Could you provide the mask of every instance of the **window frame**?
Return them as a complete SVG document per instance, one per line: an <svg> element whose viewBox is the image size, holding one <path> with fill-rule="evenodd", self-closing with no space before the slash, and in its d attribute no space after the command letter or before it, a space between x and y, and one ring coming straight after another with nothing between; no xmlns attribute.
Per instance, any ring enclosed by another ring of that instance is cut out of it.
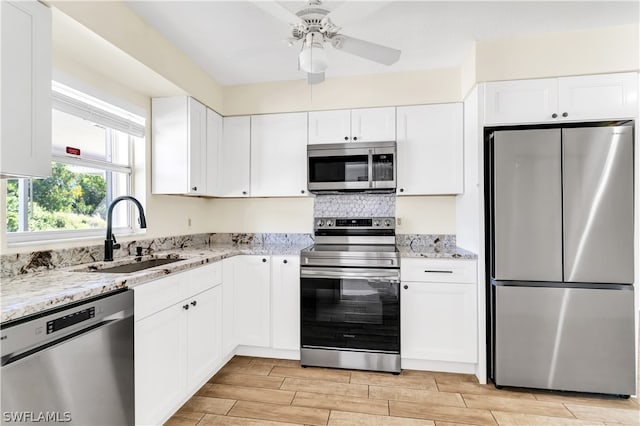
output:
<svg viewBox="0 0 640 426"><path fill-rule="evenodd" d="M126 195L134 195L135 181L134 174L135 166L134 143L144 143L144 136L135 135L120 129L104 126L106 131L105 138L115 138L114 132L121 132L127 134L128 165L121 164L95 159L78 157L54 151L53 144L51 150L51 162L92 168L112 172L123 173L127 176L126 189ZM64 242L66 241L103 239L106 234L106 227L99 228L64 230L34 231L22 231L10 232L5 228L7 247L29 246L38 243ZM144 234L147 230L134 228L135 216L133 206L128 206L126 215L128 226L113 228L113 233L122 236ZM81 93L83 97L80 102L87 99L93 99L106 105L112 105L115 109L126 112L127 116L137 118L144 123L144 119L138 115L70 88L67 88L73 92ZM62 110L57 108L52 108L67 114L86 119L69 111ZM53 81L52 86L57 89L67 87ZM27 181L34 178L23 178ZM6 199L4 209L7 209ZM146 124L142 124L143 130ZM4 195L6 198L6 188ZM111 192L107 188L107 193Z"/></svg>

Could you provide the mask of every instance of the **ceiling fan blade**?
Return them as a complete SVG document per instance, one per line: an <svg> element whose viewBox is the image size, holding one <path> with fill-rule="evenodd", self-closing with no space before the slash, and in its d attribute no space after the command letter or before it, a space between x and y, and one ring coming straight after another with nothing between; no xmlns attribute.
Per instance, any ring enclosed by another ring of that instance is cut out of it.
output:
<svg viewBox="0 0 640 426"><path fill-rule="evenodd" d="M257 0L255 1L250 1L253 5L262 10L268 14L281 21L288 24L302 24L306 25L302 19L277 2L275 1L261 1Z"/></svg>
<svg viewBox="0 0 640 426"><path fill-rule="evenodd" d="M390 1L344 1L342 4L328 14L328 16L337 26L342 27L354 23L367 17L390 3Z"/></svg>
<svg viewBox="0 0 640 426"><path fill-rule="evenodd" d="M309 85L317 84L322 82L325 80L325 76L324 72L320 73L307 73L307 80Z"/></svg>
<svg viewBox="0 0 640 426"><path fill-rule="evenodd" d="M398 61L401 54L400 50L395 49L370 42L339 34L331 39L332 46L336 49L344 51L369 60L387 65L391 65Z"/></svg>

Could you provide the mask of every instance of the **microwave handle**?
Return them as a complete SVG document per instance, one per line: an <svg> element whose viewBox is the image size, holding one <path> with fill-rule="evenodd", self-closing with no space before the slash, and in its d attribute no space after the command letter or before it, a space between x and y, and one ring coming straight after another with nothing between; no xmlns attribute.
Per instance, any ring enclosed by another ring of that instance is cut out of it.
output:
<svg viewBox="0 0 640 426"><path fill-rule="evenodd" d="M369 188L373 188L373 149L370 149L368 155L368 172Z"/></svg>

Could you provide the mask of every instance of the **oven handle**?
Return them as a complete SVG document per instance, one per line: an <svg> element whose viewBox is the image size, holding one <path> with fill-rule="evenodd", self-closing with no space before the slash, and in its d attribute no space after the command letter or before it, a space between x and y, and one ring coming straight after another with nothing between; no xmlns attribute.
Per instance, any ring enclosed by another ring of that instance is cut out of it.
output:
<svg viewBox="0 0 640 426"><path fill-rule="evenodd" d="M327 278L325 279L358 278L365 279L372 281L388 281L392 283L400 283L400 274L399 270L395 269L351 268L324 268L302 267L300 275L301 278Z"/></svg>

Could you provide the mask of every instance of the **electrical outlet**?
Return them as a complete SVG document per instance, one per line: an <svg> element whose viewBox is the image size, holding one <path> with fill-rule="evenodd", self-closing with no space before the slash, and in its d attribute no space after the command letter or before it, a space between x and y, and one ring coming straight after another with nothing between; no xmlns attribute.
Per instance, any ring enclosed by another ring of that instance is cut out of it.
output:
<svg viewBox="0 0 640 426"><path fill-rule="evenodd" d="M397 217L396 220L396 226L400 227L401 225L402 227L402 221L401 217Z"/></svg>
<svg viewBox="0 0 640 426"><path fill-rule="evenodd" d="M192 219L190 218L188 218L188 227L191 227L192 223Z"/></svg>

